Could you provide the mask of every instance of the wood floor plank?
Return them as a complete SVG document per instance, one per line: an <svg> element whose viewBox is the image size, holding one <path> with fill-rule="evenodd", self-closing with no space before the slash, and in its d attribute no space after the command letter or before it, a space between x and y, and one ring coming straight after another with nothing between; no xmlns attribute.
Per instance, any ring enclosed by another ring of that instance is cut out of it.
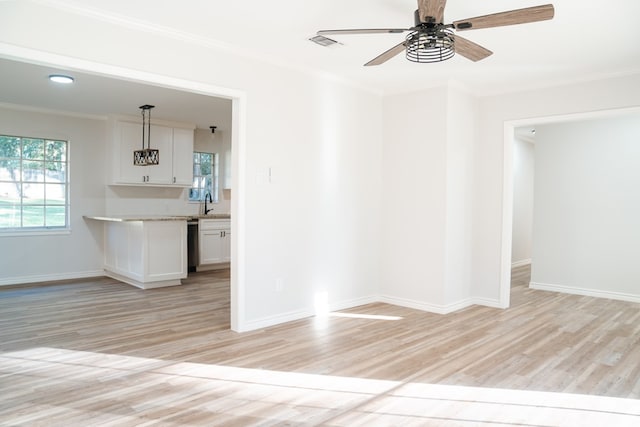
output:
<svg viewBox="0 0 640 427"><path fill-rule="evenodd" d="M108 425L112 426L287 425L465 425L516 422L526 413L525 424L563 425L556 417L578 420L585 413L591 421L609 417L622 425L640 425L640 304L534 290L528 288L529 266L513 269L511 308L504 310L475 306L445 316L379 303L344 310L343 315L305 319L239 335L229 330L229 271L190 274L184 286L143 291L107 278L0 289L0 425ZM518 411L533 395L541 409L546 401L574 398L576 407ZM425 390L445 392L457 386L455 397L435 399L432 395L398 396L394 390ZM510 389L498 402L482 403L486 394ZM530 394L540 392L579 393L587 396ZM525 396L516 406L509 399ZM595 411L597 404L610 409Z"/></svg>

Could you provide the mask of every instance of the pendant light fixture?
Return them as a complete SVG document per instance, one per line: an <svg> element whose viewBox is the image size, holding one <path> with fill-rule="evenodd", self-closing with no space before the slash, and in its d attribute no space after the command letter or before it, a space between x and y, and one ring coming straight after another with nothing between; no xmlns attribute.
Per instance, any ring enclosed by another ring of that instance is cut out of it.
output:
<svg viewBox="0 0 640 427"><path fill-rule="evenodd" d="M150 149L150 137L151 115L151 110L155 106L147 104L139 107L141 110L143 120L142 121L142 149L134 151L133 165L140 166L159 165L159 149ZM146 137L146 149L145 146L145 135Z"/></svg>

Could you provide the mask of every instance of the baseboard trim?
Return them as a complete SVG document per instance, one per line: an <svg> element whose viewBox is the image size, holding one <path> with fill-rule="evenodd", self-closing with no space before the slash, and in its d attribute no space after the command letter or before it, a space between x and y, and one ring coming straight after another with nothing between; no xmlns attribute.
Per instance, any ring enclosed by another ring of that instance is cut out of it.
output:
<svg viewBox="0 0 640 427"><path fill-rule="evenodd" d="M268 327L277 325L283 323L294 321L315 316L317 314L309 308L304 310L299 310L281 314L243 322L238 331L239 332L247 332ZM348 309L372 303L379 302L379 299L373 296L365 297L335 302L329 304L329 311L331 312Z"/></svg>
<svg viewBox="0 0 640 427"><path fill-rule="evenodd" d="M475 305L484 306L492 308L505 309L509 306L505 306L500 300L489 299L485 298L473 298L472 300L472 304L470 305Z"/></svg>
<svg viewBox="0 0 640 427"><path fill-rule="evenodd" d="M437 314L449 314L463 309L473 305L477 304L477 300L472 298L467 299L447 305L442 305L430 304L414 300L389 296L390 295L383 295L378 298L378 301L390 304Z"/></svg>
<svg viewBox="0 0 640 427"><path fill-rule="evenodd" d="M300 310L298 311L293 311L273 316L269 316L262 318L243 322L238 329L238 332L248 332L265 328L288 322L294 321L310 317L315 314L308 310Z"/></svg>
<svg viewBox="0 0 640 427"><path fill-rule="evenodd" d="M579 295L624 301L629 302L640 303L640 295L591 289L573 287L562 285L558 285L535 282L530 282L529 287L533 289Z"/></svg>
<svg viewBox="0 0 640 427"><path fill-rule="evenodd" d="M380 299L374 296L367 297L363 297L350 300L346 300L330 304L329 308L331 312L349 309L360 306L380 302Z"/></svg>
<svg viewBox="0 0 640 427"><path fill-rule="evenodd" d="M29 284L52 282L67 280L85 279L89 278L102 277L105 275L103 270L95 270L97 271L76 272L72 273L56 274L33 275L31 276L13 277L0 279L0 286L7 286Z"/></svg>
<svg viewBox="0 0 640 427"><path fill-rule="evenodd" d="M130 285L136 287L140 289L152 289L165 287L176 286L182 285L181 279L175 279L159 281L147 282L141 282L137 280L131 278L108 270L104 270L104 275L111 278Z"/></svg>
<svg viewBox="0 0 640 427"><path fill-rule="evenodd" d="M512 263L511 266L513 268L521 267L524 266L529 265L533 262L532 261L531 259L525 259L523 260L517 261Z"/></svg>

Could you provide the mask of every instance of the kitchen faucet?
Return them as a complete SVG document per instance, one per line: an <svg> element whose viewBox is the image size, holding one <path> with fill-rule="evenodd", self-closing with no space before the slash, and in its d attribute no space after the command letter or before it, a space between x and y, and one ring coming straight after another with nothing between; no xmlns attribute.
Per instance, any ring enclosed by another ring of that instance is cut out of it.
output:
<svg viewBox="0 0 640 427"><path fill-rule="evenodd" d="M208 192L205 194L204 203L204 215L206 215L209 213L207 212L213 211L213 208L209 209L207 207L207 198L209 202L209 203L213 203L212 201L212 197L210 192Z"/></svg>

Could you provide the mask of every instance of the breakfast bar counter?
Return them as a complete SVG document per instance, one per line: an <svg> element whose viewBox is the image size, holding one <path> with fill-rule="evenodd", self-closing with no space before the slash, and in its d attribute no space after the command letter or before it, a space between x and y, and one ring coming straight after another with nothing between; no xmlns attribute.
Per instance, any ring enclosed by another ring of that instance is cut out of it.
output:
<svg viewBox="0 0 640 427"><path fill-rule="evenodd" d="M181 285L181 279L187 278L187 222L190 216L139 216L125 215L123 216L85 216L89 220L104 222L104 271L105 275L140 288L145 289Z"/></svg>

